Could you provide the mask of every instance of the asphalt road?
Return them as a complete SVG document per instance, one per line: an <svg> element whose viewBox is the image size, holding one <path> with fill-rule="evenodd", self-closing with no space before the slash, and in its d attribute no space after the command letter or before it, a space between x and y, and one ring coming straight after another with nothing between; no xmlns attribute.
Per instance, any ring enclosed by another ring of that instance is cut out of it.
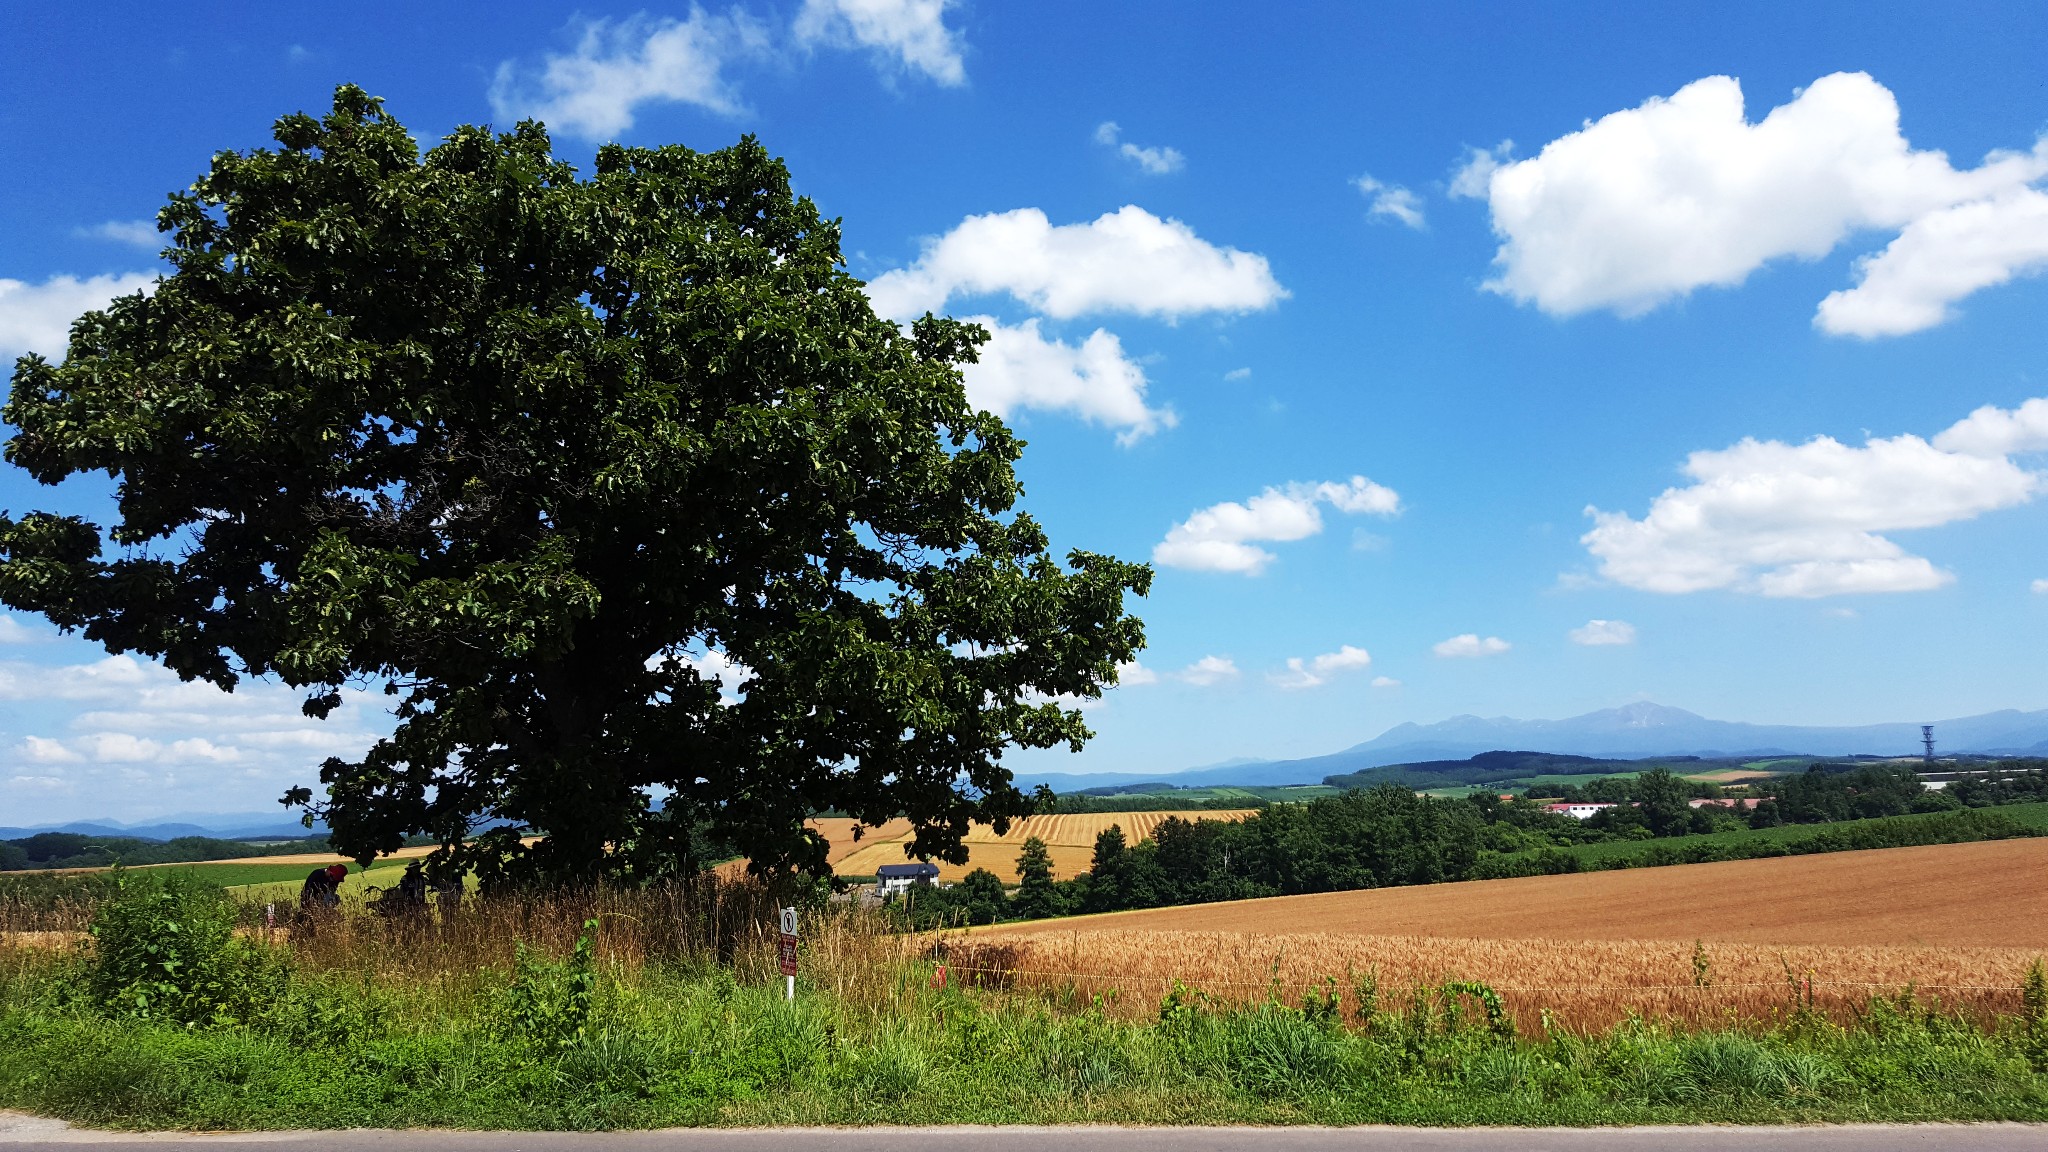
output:
<svg viewBox="0 0 2048 1152"><path fill-rule="evenodd" d="M1969 1125L1704 1128L1550 1129L1262 1128L1133 1128L1079 1127L678 1130L600 1133L494 1133L382 1130L215 1134L119 1134L69 1128L59 1123L0 1113L0 1145L8 1152L70 1152L98 1148L133 1152L138 1146L219 1147L241 1152L360 1152L757 1152L1231 1152L1244 1148L1260 1152L1640 1152L1892 1152L2008 1152L2048 1150L2048 1125Z"/></svg>

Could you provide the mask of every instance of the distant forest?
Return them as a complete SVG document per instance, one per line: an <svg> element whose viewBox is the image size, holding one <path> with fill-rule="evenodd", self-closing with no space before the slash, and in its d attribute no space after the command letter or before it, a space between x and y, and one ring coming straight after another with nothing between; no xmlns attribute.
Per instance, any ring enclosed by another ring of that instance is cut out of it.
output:
<svg viewBox="0 0 2048 1152"><path fill-rule="evenodd" d="M1274 804L1236 822L1174 817L1160 823L1149 840L1131 845L1118 826L1099 834L1088 872L1069 878L1053 877L1044 844L1027 840L1014 894L991 872L979 869L953 888L916 889L896 906L907 922L919 926L1041 917L1269 896L1579 871L1589 866L1568 850L1585 845L1643 842L1643 853L1600 861L1607 868L2038 835L2037 828L1989 810L2000 805L2048 800L2048 760L2017 760L1988 765L1985 776L1958 779L1942 790L1925 789L1910 767L1898 764L1816 764L1799 773L1757 782L1742 793L1761 802L1747 810L1690 803L1720 797L1722 790L1659 768L1628 778L1599 778L1561 789L1616 805L1583 821L1544 809L1545 797L1480 793L1458 798L1428 796L1393 782L1293 804ZM1772 836L1685 838L1802 825L1838 825L1791 838Z"/></svg>
<svg viewBox="0 0 2048 1152"><path fill-rule="evenodd" d="M19 839L0 840L0 871L107 867L114 864L135 865L199 862L238 858L328 851L326 836L257 845L246 842L205 837L180 837L165 841L127 837L47 832Z"/></svg>

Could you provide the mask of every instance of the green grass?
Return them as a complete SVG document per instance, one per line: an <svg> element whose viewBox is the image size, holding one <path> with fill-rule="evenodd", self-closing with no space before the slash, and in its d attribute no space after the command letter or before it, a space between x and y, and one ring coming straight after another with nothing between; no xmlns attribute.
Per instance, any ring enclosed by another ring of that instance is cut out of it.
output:
<svg viewBox="0 0 2048 1152"><path fill-rule="evenodd" d="M2048 1119L2048 976L2029 975L2022 1016L1970 1020L1897 991L1835 1021L1792 998L1766 1020L1726 1020L1702 1029L1634 1019L1604 1033L1548 1028L1517 1035L1515 1009L1481 984L1381 989L1369 974L1296 999L1230 1005L1178 986L1161 1002L1090 999L1065 990L970 989L938 982L932 960L906 957L879 917L846 908L812 912L804 939L834 942L804 957L797 1000L786 1004L766 952L744 923L773 905L768 889L743 885L588 891L473 901L435 926L346 917L280 943L233 931L240 914L209 889L171 876L129 884L98 908L93 949L0 948L0 1106L103 1127L145 1129L406 1127L600 1129L672 1126L1014 1123L1557 1125ZM532 932L555 948L515 946Z"/></svg>
<svg viewBox="0 0 2048 1152"><path fill-rule="evenodd" d="M1849 1028L1805 1019L1765 1028L1683 1031L1642 1023L1599 1035L1508 1036L1488 1027L1476 1004L1449 1018L1440 993L1404 1010L1409 996L1388 997L1376 1018L1272 1003L1225 1010L1188 997L1126 1019L1056 998L930 988L928 965L905 964L884 996L857 1003L805 982L795 1004L782 1003L779 986L742 986L728 970L699 964L670 969L588 969L580 1002L575 965L554 963L404 983L347 972L284 972L243 1018L193 1026L110 1015L72 991L90 983L77 958L0 959L0 1105L113 1128L265 1129L349 1126L586 1129L672 1126L1018 1123L1563 1125L2048 1119L2048 1078L2037 1069L2029 1031L2012 1021L1989 1033L1935 1012L1881 1006Z"/></svg>
<svg viewBox="0 0 2048 1152"><path fill-rule="evenodd" d="M229 888L263 884L290 884L295 895L298 887L316 865L303 863L285 864L253 863L199 863L150 867L150 872L178 872L188 874L207 883ZM370 867L373 871L402 866L407 860L396 858L374 860ZM358 875L358 871L352 863L350 869L351 880Z"/></svg>

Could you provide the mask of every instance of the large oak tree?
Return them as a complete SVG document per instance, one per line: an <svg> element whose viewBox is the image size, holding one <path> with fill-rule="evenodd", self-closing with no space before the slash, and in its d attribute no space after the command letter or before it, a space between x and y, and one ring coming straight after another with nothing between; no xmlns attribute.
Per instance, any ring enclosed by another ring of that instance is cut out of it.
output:
<svg viewBox="0 0 2048 1152"><path fill-rule="evenodd" d="M731 845L763 869L825 870L824 846L801 821L827 807L873 822L908 815L919 854L958 860L966 827L1028 812L1000 759L1008 747L1078 746L1088 735L1074 702L1097 695L1143 642L1124 598L1147 591L1150 569L1082 551L1055 560L1041 526L1016 509L1018 438L967 400L960 375L985 333L930 315L905 329L877 317L841 261L838 225L791 191L788 171L750 138L720 152L604 146L587 180L554 156L544 127L460 128L425 154L378 100L344 86L329 115L281 118L274 149L224 153L159 215L173 269L154 289L78 319L62 364L27 355L15 365L6 456L45 484L100 471L117 481L112 524L38 512L0 519L0 601L226 689L259 676L307 690L306 712L325 717L352 683L392 694L396 729L357 761L327 760L318 811L343 851L365 859L423 831L445 845L435 868L472 867L497 880L651 876L698 866L707 839Z"/></svg>

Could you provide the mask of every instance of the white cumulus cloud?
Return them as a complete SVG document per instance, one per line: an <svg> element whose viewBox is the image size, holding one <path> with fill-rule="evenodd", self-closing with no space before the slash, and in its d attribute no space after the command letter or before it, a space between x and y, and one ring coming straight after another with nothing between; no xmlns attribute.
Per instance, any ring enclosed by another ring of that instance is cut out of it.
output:
<svg viewBox="0 0 2048 1152"><path fill-rule="evenodd" d="M1371 682L1371 686L1375 688L1385 688L1398 687L1402 685L1402 681L1393 677L1381 675L1374 678Z"/></svg>
<svg viewBox="0 0 2048 1152"><path fill-rule="evenodd" d="M1198 511L1172 528L1152 552L1153 563L1169 567L1256 575L1277 557L1254 542L1287 542L1313 536L1324 528L1319 505L1327 504L1343 513L1394 516L1401 510L1396 491L1356 475L1346 482L1300 483L1268 488L1245 502L1226 501Z"/></svg>
<svg viewBox="0 0 2048 1152"><path fill-rule="evenodd" d="M1584 646L1617 646L1634 644L1638 633L1633 625L1624 621L1599 619L1591 619L1584 626L1570 630L1568 637L1572 643Z"/></svg>
<svg viewBox="0 0 2048 1152"><path fill-rule="evenodd" d="M954 295L1007 293L1045 315L1063 320L1086 313L1121 312L1171 319L1208 312L1238 313L1269 308L1286 296L1263 256L1210 244L1179 220L1159 218L1137 206L1127 206L1089 222L1054 226L1037 207L968 217L946 234L928 242L918 260L908 267L884 273L867 286L877 313L903 321L941 310Z"/></svg>
<svg viewBox="0 0 2048 1152"><path fill-rule="evenodd" d="M1426 225L1420 197L1410 189L1400 185L1383 182L1367 174L1353 180L1354 186L1369 199L1369 215L1395 220L1412 229L1422 230Z"/></svg>
<svg viewBox="0 0 2048 1152"><path fill-rule="evenodd" d="M2035 594L2048 595L2048 578L2042 578L2031 581L2030 590Z"/></svg>
<svg viewBox="0 0 2048 1152"><path fill-rule="evenodd" d="M1855 287L1830 293L1819 305L1814 324L1833 334L1868 338L1904 334L1939 325L1954 316L1954 303L1975 292L2048 267L2048 194L2029 187L2000 196L1939 209L1914 220L1881 252L1858 262L1859 281Z"/></svg>
<svg viewBox="0 0 2048 1152"><path fill-rule="evenodd" d="M55 360L66 354L71 323L87 311L103 308L115 298L153 290L156 275L144 273L98 275L83 279L67 275L54 276L37 285L0 277L0 355L10 359L23 353L36 352Z"/></svg>
<svg viewBox="0 0 2048 1152"><path fill-rule="evenodd" d="M956 32L945 25L943 16L955 0L806 0L793 25L798 43L864 47L903 69L920 72L943 86L957 86L965 82L962 44Z"/></svg>
<svg viewBox="0 0 2048 1152"><path fill-rule="evenodd" d="M1160 681L1159 673L1135 660L1117 664L1118 686L1133 687L1154 684Z"/></svg>
<svg viewBox="0 0 2048 1152"><path fill-rule="evenodd" d="M1494 655L1508 651L1512 645L1498 637L1488 637L1482 638L1475 633L1467 633L1452 637L1433 645L1433 651L1438 657L1453 658L1470 658Z"/></svg>
<svg viewBox="0 0 2048 1152"><path fill-rule="evenodd" d="M1147 379L1141 366L1126 356L1116 335L1099 328L1076 346L1042 335L1037 317L1012 327L985 315L970 319L988 329L991 339L979 349L979 362L964 368L963 378L971 403L1002 417L1022 409L1070 412L1092 422L1120 430L1118 439L1126 445L1178 422L1172 410L1147 405Z"/></svg>
<svg viewBox="0 0 2048 1152"><path fill-rule="evenodd" d="M1581 538L1608 579L1629 587L1668 594L1720 589L1777 597L1818 597L1849 593L1903 592L1935 589L1954 581L1954 575L1882 534L1942 525L2028 502L2043 488L2044 474L2021 466L2012 455L2048 449L2048 400L2035 399L2010 410L1986 406L1928 441L1912 434L1870 439L1857 448L1822 435L1799 445L1747 439L1725 450L1693 452L1683 469L1695 483L1662 492L1642 519L1588 507L1596 526Z"/></svg>
<svg viewBox="0 0 2048 1152"><path fill-rule="evenodd" d="M1510 163L1503 152L1472 152L1452 191L1485 195L1501 243L1489 289L1560 316L1601 308L1632 316L1705 286L1734 286L1774 258L1819 259L1860 229L1905 230L1885 253L1863 264L1861 284L1823 304L1815 322L1826 331L1869 336L1909 331L1941 322L1952 300L2043 264L2043 225L2028 185L2048 174L2048 146L2025 153L1994 152L1979 167L1958 171L1943 152L1913 149L1901 133L1894 94L1864 73L1839 73L1822 77L1754 124L1747 119L1740 83L1728 75L1708 77L1632 109L1614 112L1546 145L1536 157Z"/></svg>
<svg viewBox="0 0 2048 1152"><path fill-rule="evenodd" d="M1350 645L1342 645L1337 651L1318 655L1308 659L1298 657L1288 658L1285 672L1270 675L1269 679L1280 687L1288 689L1305 689L1323 685L1339 673L1369 667L1372 658L1366 650Z"/></svg>
<svg viewBox="0 0 2048 1152"><path fill-rule="evenodd" d="M1241 673L1231 658L1214 655L1207 655L1173 674L1175 678L1196 686L1206 687L1223 681L1237 678Z"/></svg>
<svg viewBox="0 0 2048 1152"><path fill-rule="evenodd" d="M1123 158L1135 164L1144 172L1154 175L1166 175L1184 168L1185 158L1178 150L1166 146L1142 147L1120 139L1121 131L1117 122L1107 121L1098 126L1094 136L1098 143L1115 148Z"/></svg>
<svg viewBox="0 0 2048 1152"><path fill-rule="evenodd" d="M61 740L28 734L17 749L18 754L33 763L75 763L84 760L83 756L67 747Z"/></svg>
<svg viewBox="0 0 2048 1152"><path fill-rule="evenodd" d="M514 61L501 62L488 95L496 115L505 119L537 118L553 129L592 139L611 139L630 128L640 105L655 103L684 103L727 115L739 111L738 99L722 72L728 60L765 49L768 33L741 11L716 16L693 4L687 19L655 18L643 12L621 20L583 20L573 51L547 55L537 72Z"/></svg>

